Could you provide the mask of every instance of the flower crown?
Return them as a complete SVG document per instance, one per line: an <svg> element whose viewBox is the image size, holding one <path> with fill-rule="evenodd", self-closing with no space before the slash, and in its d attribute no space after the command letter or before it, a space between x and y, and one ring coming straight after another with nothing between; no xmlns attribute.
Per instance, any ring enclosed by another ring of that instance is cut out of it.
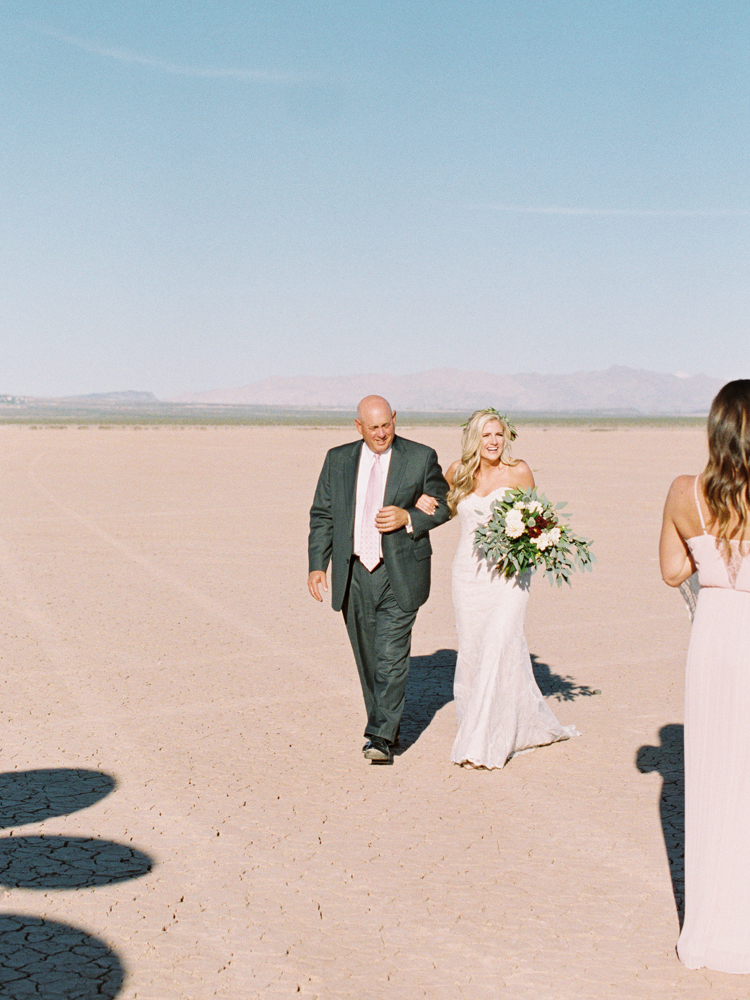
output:
<svg viewBox="0 0 750 1000"><path fill-rule="evenodd" d="M493 407L485 407L481 412L493 414L500 421L504 422L508 430L508 437L511 442L515 440L517 436L517 430L506 415L501 413ZM469 420L460 425L463 428L467 427Z"/></svg>

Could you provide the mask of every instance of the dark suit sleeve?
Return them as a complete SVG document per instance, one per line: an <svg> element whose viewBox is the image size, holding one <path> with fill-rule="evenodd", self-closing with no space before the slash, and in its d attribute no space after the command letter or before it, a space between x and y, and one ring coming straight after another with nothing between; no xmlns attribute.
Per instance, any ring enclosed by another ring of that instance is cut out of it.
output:
<svg viewBox="0 0 750 1000"><path fill-rule="evenodd" d="M423 486L422 492L435 498L438 502L438 507L433 515L429 515L415 507L408 508L408 512L411 518L414 531L414 539L417 540L434 528L444 523L449 519L450 513L445 499L449 488L437 459L437 455L434 450L429 448L425 463Z"/></svg>
<svg viewBox="0 0 750 1000"><path fill-rule="evenodd" d="M308 546L309 572L320 570L326 572L330 561L333 544L333 518L331 488L331 458L330 452L326 457L318 482L312 506L310 512L310 526Z"/></svg>

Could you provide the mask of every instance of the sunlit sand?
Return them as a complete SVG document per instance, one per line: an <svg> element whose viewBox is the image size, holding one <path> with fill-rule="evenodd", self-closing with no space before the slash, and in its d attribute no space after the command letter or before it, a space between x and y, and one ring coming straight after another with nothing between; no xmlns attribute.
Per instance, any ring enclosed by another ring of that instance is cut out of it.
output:
<svg viewBox="0 0 750 1000"><path fill-rule="evenodd" d="M50 769L61 781L62 804L6 815L4 836L97 838L130 852L132 871L73 887L55 882L54 870L29 887L6 875L3 911L74 927L105 943L124 974L123 1000L398 997L530 1000L679 998L735 1000L746 987L740 978L685 970L674 956L681 886L679 746L688 619L678 594L662 585L655 556L661 508L670 479L704 464L704 434L696 427L520 427L514 451L532 465L540 489L554 500L568 500L575 530L594 539L597 566L561 591L539 578L533 584L526 630L539 681L562 724L574 723L583 736L517 757L502 771L472 773L448 762L455 726L450 685L455 643L449 581L456 524L434 531L433 596L417 618L402 751L391 768L370 767L360 754L364 710L341 617L312 601L305 590L307 513L325 450L351 434L346 428L280 427L0 428L3 771ZM406 426L400 432L436 447L444 466L457 456L458 429ZM65 799L66 768L103 775L91 797Z"/></svg>

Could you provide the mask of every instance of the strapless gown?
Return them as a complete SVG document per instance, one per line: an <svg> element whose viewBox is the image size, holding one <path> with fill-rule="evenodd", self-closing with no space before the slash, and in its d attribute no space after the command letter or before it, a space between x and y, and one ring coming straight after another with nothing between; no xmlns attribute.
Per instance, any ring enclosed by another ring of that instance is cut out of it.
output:
<svg viewBox="0 0 750 1000"><path fill-rule="evenodd" d="M706 533L687 541L698 570L701 588L697 601L687 660L685 704L685 919L677 947L679 958L690 969L705 967L727 973L750 973L750 558L737 543L732 543L732 559L725 561L714 537Z"/></svg>
<svg viewBox="0 0 750 1000"><path fill-rule="evenodd" d="M521 751L578 735L574 726L561 726L544 700L534 678L524 631L524 619L529 596L530 574L507 580L474 552L474 530L489 518L493 501L503 492L502 488L482 498L473 493L458 504L461 534L452 569L452 592L458 635L458 655L454 684L454 693L458 722L458 731L451 753L451 761L461 764L465 762L489 768L502 768L512 755Z"/></svg>

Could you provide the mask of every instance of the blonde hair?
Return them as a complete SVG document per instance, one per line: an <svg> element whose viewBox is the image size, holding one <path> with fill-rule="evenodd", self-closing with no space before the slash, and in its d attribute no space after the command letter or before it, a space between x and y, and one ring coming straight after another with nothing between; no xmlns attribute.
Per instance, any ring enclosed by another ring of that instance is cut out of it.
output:
<svg viewBox="0 0 750 1000"><path fill-rule="evenodd" d="M502 425L504 437L504 444L500 459L501 463L510 466L516 466L520 460L510 458L510 441L514 435L507 420L493 409L482 409L474 412L464 427L462 438L462 454L455 471L453 485L447 495L447 502L451 516L455 516L459 502L474 491L476 487L476 475L480 465L480 454L482 443L482 432L489 422L496 421Z"/></svg>
<svg viewBox="0 0 750 1000"><path fill-rule="evenodd" d="M750 519L750 380L736 380L725 384L713 401L707 423L709 459L701 478L704 494L713 524L718 528L717 539L723 543L728 555L730 539L742 534ZM739 520L731 529L735 517Z"/></svg>

